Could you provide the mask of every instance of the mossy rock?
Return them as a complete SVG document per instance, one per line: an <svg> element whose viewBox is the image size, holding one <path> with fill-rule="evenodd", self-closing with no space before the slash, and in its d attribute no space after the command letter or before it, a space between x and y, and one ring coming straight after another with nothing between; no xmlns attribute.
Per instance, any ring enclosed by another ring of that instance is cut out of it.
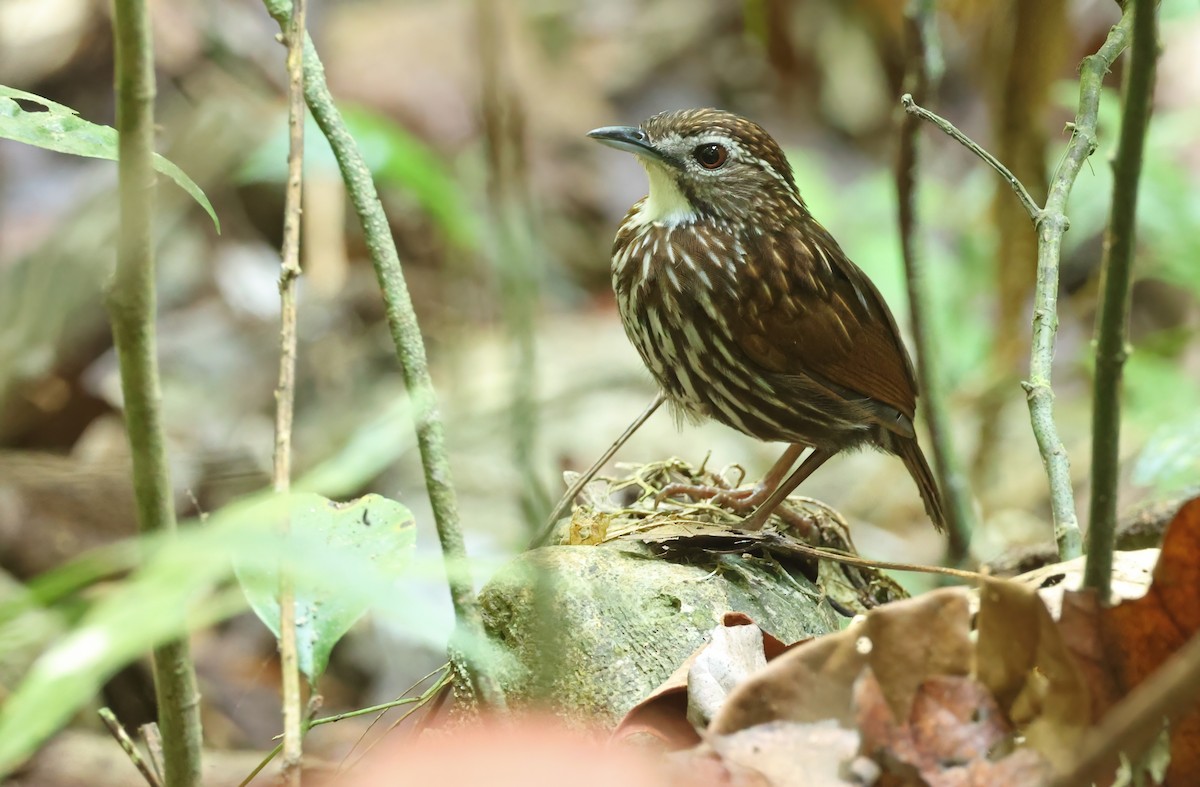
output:
<svg viewBox="0 0 1200 787"><path fill-rule="evenodd" d="M635 704L663 682L703 642L728 611L742 612L783 642L790 642L838 630L840 620L818 589L801 572L790 573L772 558L735 554L713 554L689 564L652 557L644 547L626 540L597 546L549 546L523 553L498 572L480 594L486 632L508 657L499 670L503 688L511 705L543 704L571 721L614 724Z"/></svg>

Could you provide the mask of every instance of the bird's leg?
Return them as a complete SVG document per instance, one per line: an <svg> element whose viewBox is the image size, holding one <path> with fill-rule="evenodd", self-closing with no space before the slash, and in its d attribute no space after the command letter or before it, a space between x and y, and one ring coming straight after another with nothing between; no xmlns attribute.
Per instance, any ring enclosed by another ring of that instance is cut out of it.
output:
<svg viewBox="0 0 1200 787"><path fill-rule="evenodd" d="M777 487L806 447L800 444L793 444L785 451L759 483L748 489L724 489L715 485L679 483L672 483L663 488L656 496L656 502L677 495L684 495L693 499L711 499L714 504L726 507L738 513L743 513L751 510L765 500L772 490Z"/></svg>
<svg viewBox="0 0 1200 787"><path fill-rule="evenodd" d="M715 505L724 506L740 513L748 511L764 502L773 490L781 483L806 448L801 444L791 444L760 481L752 487L745 489L725 490L716 495L712 501Z"/></svg>
<svg viewBox="0 0 1200 787"><path fill-rule="evenodd" d="M812 452L782 484L778 484L766 499L751 516L742 522L741 529L752 531L761 530L770 516L796 487L833 455L831 451L814 448ZM790 524L795 525L792 517L784 517ZM811 525L806 522L806 529L811 529Z"/></svg>

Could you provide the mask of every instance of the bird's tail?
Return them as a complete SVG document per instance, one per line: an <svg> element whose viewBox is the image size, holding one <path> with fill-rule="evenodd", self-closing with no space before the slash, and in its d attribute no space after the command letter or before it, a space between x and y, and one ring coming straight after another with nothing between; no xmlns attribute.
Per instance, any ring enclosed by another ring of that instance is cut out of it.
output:
<svg viewBox="0 0 1200 787"><path fill-rule="evenodd" d="M939 532L945 532L946 522L942 498L939 489L923 453L915 438L900 438L893 441L894 449L905 465L916 484L928 515Z"/></svg>

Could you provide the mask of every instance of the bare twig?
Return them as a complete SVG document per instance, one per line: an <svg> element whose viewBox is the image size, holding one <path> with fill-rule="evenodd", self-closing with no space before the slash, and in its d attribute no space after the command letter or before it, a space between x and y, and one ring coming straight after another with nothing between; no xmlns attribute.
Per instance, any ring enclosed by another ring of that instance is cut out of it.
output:
<svg viewBox="0 0 1200 787"><path fill-rule="evenodd" d="M595 476L604 465L616 453L665 401L665 397L660 391L646 408L590 467L575 480L559 500L540 531L530 543L529 549L544 545L558 520L567 510L582 490Z"/></svg>
<svg viewBox="0 0 1200 787"><path fill-rule="evenodd" d="M303 62L306 0L293 0L285 37L287 48L289 145L279 288L281 305L280 360L276 399L273 487L276 493L286 495L290 490L291 444L294 409L297 344L296 284L300 273L300 242L302 206L305 108L303 90ZM283 756L281 778L283 784L299 787L301 782L302 740L303 733L300 676L296 636L295 592L291 567L285 555L279 562L281 692L283 724ZM281 522L285 537L291 530L289 512Z"/></svg>
<svg viewBox="0 0 1200 787"><path fill-rule="evenodd" d="M974 526L968 484L952 440L946 393L943 388L935 336L932 329L933 302L929 291L923 256L919 251L916 209L919 116L906 111L901 122L896 174L900 234L910 308L910 317L917 358L917 373L920 381L922 414L929 428L939 485L944 498L949 534L949 561L958 566L966 559ZM906 26L909 45L905 79L909 102L905 106L914 105L912 95L923 102L930 82L927 54L927 40L934 16L934 0L910 0Z"/></svg>
<svg viewBox="0 0 1200 787"><path fill-rule="evenodd" d="M157 779L161 782L164 771L163 763L164 759L162 737L157 723L153 721L139 726L139 732L146 746L149 763Z"/></svg>
<svg viewBox="0 0 1200 787"><path fill-rule="evenodd" d="M153 167L155 87L151 28L145 0L115 0L114 15L119 159L118 163L120 220L116 271L108 293L107 303L120 370L126 426L130 446L139 531L145 535L176 530L176 523L162 421L155 327L156 298L155 261L152 234L155 176ZM185 638L155 648L153 662L159 721L164 736L165 780L172 787L192 787L201 781L201 729L195 673Z"/></svg>
<svg viewBox="0 0 1200 787"><path fill-rule="evenodd" d="M1096 589L1102 599L1107 599L1110 592L1116 516L1120 430L1120 397L1123 366L1128 354L1127 341L1130 277L1135 241L1137 198L1147 126L1151 112L1157 55L1156 0L1132 0L1133 13L1131 53L1124 88L1124 109L1114 168L1113 197L1101 271L1101 295L1096 324L1096 367L1094 383L1092 477L1085 586Z"/></svg>
<svg viewBox="0 0 1200 787"><path fill-rule="evenodd" d="M1098 52L1083 61L1080 71L1080 101L1068 148L1050 184L1046 206L1038 226L1038 267L1029 380L1025 385L1034 431L1050 478L1051 500L1060 559L1069 559L1081 555L1082 547L1070 477L1069 459L1053 421L1053 393L1051 385L1051 373L1057 324L1057 301L1062 237L1069 225L1065 212L1068 196L1085 161L1097 147L1096 132L1102 81L1111 64L1126 46L1130 17L1128 9L1119 24L1113 28Z"/></svg>
<svg viewBox="0 0 1200 787"><path fill-rule="evenodd" d="M1057 325L1057 300L1062 237L1070 225L1065 212L1068 196L1083 164L1095 149L1099 101L1103 79L1112 63L1128 44L1132 8L1129 4L1119 24L1112 28L1105 42L1095 55L1085 58L1080 69L1080 101L1068 148L1051 182L1046 207L1039 208L1020 181L997 159L944 119L917 106L909 94L901 98L906 110L934 123L994 168L1008 182L1035 223L1038 235L1038 266L1029 380L1022 384L1027 396L1032 426L1048 476L1056 540L1061 560L1080 556L1082 547L1070 474L1069 458L1057 431L1053 416L1052 366Z"/></svg>
<svg viewBox="0 0 1200 787"><path fill-rule="evenodd" d="M162 787L159 778L139 752L135 744L109 708L105 707L98 710L98 714L108 730L113 736L146 781L152 787Z"/></svg>
<svg viewBox="0 0 1200 787"><path fill-rule="evenodd" d="M918 105L911 93L906 93L900 98L906 112L935 125L981 159L996 171L1010 186L1035 223L1043 212L1018 178L992 154L978 144L946 119Z"/></svg>
<svg viewBox="0 0 1200 787"><path fill-rule="evenodd" d="M367 165L332 98L325 80L324 69L311 38L306 35L303 70L305 99L318 126L329 141L358 216L382 292L388 324L414 408L418 443L428 490L447 571L447 578L458 624L469 639L476 643L484 641L482 620L469 572L445 442L444 430L428 368L423 340L386 216ZM466 656L475 690L484 703L498 710L506 707L502 691L490 664L472 654ZM291 4L288 0L263 0L270 14L282 27L289 23Z"/></svg>

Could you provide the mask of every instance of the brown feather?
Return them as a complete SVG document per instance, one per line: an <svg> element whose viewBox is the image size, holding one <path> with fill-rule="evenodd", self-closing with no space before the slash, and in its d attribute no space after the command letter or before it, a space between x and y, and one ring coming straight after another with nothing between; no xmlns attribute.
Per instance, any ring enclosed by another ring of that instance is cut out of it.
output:
<svg viewBox="0 0 1200 787"><path fill-rule="evenodd" d="M804 375L848 398L866 398L887 407L880 414L880 424L899 434L912 435L911 421L915 416L916 382L912 367L893 318L877 289L860 269L849 260L829 234L814 221L806 234L790 226L786 231L750 237L747 257L748 277L767 282L772 272L783 269L784 287L770 286L770 297L742 300L744 330L739 336L740 346L755 363L780 375ZM888 417L888 409L904 414L907 424Z"/></svg>

